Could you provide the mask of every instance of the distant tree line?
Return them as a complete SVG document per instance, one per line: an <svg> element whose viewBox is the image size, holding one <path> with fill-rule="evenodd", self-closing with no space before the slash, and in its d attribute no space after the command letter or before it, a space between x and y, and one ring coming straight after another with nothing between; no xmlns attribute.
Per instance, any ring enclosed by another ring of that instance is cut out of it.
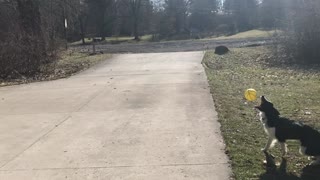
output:
<svg viewBox="0 0 320 180"><path fill-rule="evenodd" d="M43 29L43 32L50 41L50 48L54 47L62 40L74 41L82 39L85 44L85 37L99 37L103 39L110 36L133 36L137 41L141 35L151 34L160 38L164 38L174 36L183 38L198 37L209 35L231 34L256 28L275 29L282 28L287 20L288 2L295 2L298 4L305 1L301 0L284 0L280 1L276 0L208 0L0 0L1 15L0 19L3 26L0 27L0 31L4 33L9 24L19 24L17 20L8 22L7 16L13 15L18 17L22 13L29 13L17 8L20 3L33 4L34 8L38 10L39 27ZM66 22L69 28L64 27Z"/></svg>
<svg viewBox="0 0 320 180"><path fill-rule="evenodd" d="M319 29L320 20L319 9L320 0L226 0L222 1L218 0L0 0L0 77L5 78L15 73L26 75L31 75L38 71L42 65L54 61L57 49L67 42L82 40L86 44L86 38L98 37L102 40L111 36L133 36L135 40L139 40L142 35L150 34L155 39L171 39L200 38L206 36L226 34L231 34L256 28L273 29L280 29L287 33L281 39L284 45L281 49L294 59L308 56L308 60L318 62L320 58L318 47L320 42Z"/></svg>

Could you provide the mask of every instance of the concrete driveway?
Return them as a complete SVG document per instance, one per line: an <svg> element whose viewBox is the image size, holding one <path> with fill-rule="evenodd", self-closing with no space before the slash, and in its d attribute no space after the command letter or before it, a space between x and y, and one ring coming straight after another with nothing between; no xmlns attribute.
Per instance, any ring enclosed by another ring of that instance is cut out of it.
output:
<svg viewBox="0 0 320 180"><path fill-rule="evenodd" d="M224 152L224 144L220 135L219 126L203 68L201 64L203 52L189 52L185 53L139 54L116 55L111 59L80 74L67 79L16 86L0 88L0 180L38 180L85 179L96 180L123 179L146 180L187 179L194 180L198 179L219 180L228 179L230 174L228 160Z"/></svg>

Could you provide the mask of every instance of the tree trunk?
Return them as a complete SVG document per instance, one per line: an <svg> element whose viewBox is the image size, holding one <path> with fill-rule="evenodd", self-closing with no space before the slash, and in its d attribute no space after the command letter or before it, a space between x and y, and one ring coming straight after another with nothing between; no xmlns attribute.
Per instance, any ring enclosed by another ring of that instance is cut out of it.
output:
<svg viewBox="0 0 320 180"><path fill-rule="evenodd" d="M140 40L139 35L139 26L140 16L141 0L133 0L131 4L131 5L133 16L134 20L133 18L134 24L133 23L134 28L133 26L134 39L136 40Z"/></svg>
<svg viewBox="0 0 320 180"><path fill-rule="evenodd" d="M136 41L140 40L139 36L138 25L138 21L135 17L134 24L134 40L138 40Z"/></svg>
<svg viewBox="0 0 320 180"><path fill-rule="evenodd" d="M82 44L85 45L86 44L85 39L85 34L83 21L82 17L79 17L80 29L80 37L81 35Z"/></svg>

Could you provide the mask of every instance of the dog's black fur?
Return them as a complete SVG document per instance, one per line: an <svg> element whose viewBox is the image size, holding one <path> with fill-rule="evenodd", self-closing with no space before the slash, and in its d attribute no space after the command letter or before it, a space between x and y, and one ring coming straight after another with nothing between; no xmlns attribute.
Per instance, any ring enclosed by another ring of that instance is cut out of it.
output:
<svg viewBox="0 0 320 180"><path fill-rule="evenodd" d="M300 140L301 142L301 146L305 148L305 150L304 154L308 155L309 156L316 156L314 157L320 156L320 132L316 130L309 126L305 125L303 127L303 132L302 136Z"/></svg>
<svg viewBox="0 0 320 180"><path fill-rule="evenodd" d="M273 140L275 139L281 144L283 155L284 157L287 152L285 141L288 140L300 140L301 144L300 152L308 156L315 156L317 160L316 159L316 163L320 163L320 132L307 125L284 118L280 117L280 114L278 110L274 108L273 104L267 100L264 96L261 96L261 105L254 107L260 111L260 117L265 129L269 136L269 139L264 151L267 151L271 146Z"/></svg>

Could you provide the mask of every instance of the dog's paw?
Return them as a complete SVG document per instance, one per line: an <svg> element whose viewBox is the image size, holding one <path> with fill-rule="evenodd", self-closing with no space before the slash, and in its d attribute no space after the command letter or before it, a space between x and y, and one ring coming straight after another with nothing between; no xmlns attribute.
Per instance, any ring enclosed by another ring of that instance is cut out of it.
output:
<svg viewBox="0 0 320 180"><path fill-rule="evenodd" d="M282 158L286 159L287 157L287 152L283 152L282 154Z"/></svg>

